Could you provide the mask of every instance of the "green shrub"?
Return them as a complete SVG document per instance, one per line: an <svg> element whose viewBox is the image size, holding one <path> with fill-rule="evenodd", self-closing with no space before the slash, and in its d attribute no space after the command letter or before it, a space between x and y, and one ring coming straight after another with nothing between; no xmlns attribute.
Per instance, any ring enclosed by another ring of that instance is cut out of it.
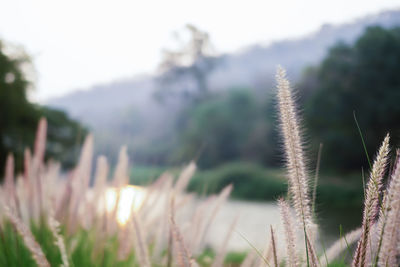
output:
<svg viewBox="0 0 400 267"><path fill-rule="evenodd" d="M286 192L286 183L281 171L266 169L257 164L244 162L232 162L211 170L201 171L196 174L189 185L189 190L201 194L211 194L219 192L223 188L231 183L234 185L234 189L232 193L232 197L241 199L254 200L273 200Z"/></svg>

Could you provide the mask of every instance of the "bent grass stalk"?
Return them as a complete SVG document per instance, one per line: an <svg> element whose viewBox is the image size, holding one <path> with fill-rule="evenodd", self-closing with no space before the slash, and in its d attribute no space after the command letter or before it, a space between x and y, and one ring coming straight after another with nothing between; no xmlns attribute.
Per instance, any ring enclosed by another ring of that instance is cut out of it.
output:
<svg viewBox="0 0 400 267"><path fill-rule="evenodd" d="M31 253L32 256L36 263L39 267L50 267L50 265L45 256L42 249L38 243L36 241L32 233L28 227L14 214L9 210L11 209L6 206L5 208L4 206L5 214L6 216L14 227L15 229L22 238L24 242L24 243Z"/></svg>

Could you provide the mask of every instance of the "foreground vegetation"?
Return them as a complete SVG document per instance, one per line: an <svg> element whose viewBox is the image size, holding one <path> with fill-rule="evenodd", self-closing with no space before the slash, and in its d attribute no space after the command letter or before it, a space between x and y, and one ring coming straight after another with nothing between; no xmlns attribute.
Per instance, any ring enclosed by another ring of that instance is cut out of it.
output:
<svg viewBox="0 0 400 267"><path fill-rule="evenodd" d="M251 250L247 255L227 254L227 245L235 227L236 221L229 222L226 228L224 245L216 252L207 250L204 241L216 215L232 191L232 185L225 186L218 195L196 202L185 191L196 169L195 163L190 163L175 180L172 174L165 173L145 189L129 186L128 161L126 149L122 147L112 180L108 181L108 166L105 157L100 157L97 162L94 187L90 188L93 141L91 135L86 138L78 165L63 179L59 173L59 164L52 162L44 163L47 123L42 119L38 128L33 155L26 149L24 161L24 172L14 180L14 157L10 154L7 159L4 184L1 188L0 261L1 266L146 266L210 266L215 267L229 265L234 261L243 266L344 266L350 263L354 266L397 266L399 262L400 214L400 167L399 158L390 173L389 185L383 186L383 180L386 175L389 161L389 134L385 137L373 163L365 189L363 220L361 227L345 235L328 249L318 250L318 228L313 207L314 203L309 185L312 181L305 168L305 156L290 87L283 70L279 68L277 77L281 127L285 150L288 197L278 199L284 236L278 236L276 226L270 226L270 237L266 251ZM193 211L189 216L183 212L186 207ZM277 242L286 244L284 249L277 246ZM219 190L217 183L212 190ZM240 182L240 178L231 178Z"/></svg>

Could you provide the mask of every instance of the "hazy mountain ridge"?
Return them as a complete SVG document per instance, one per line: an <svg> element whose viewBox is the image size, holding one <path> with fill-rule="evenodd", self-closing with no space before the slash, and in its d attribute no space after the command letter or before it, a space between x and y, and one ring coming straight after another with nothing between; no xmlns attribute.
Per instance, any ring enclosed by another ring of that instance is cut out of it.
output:
<svg viewBox="0 0 400 267"><path fill-rule="evenodd" d="M309 35L296 39L279 41L275 42L268 46L255 45L238 54L229 55L225 60L225 68L221 68L216 71L211 78L215 79L215 83L219 87L228 87L238 83L243 82L245 86L249 86L257 87L260 80L267 79L271 80L278 64L283 65L287 70L293 80L299 78L304 67L318 63L324 57L331 46L340 41L351 43L363 32L366 27L374 25L378 25L384 27L400 26L400 10L394 10L380 13L376 15L370 15L345 24L337 25L332 25L328 24L324 25L317 31ZM241 75L230 75L232 72Z"/></svg>
<svg viewBox="0 0 400 267"><path fill-rule="evenodd" d="M346 24L336 25L324 25L317 31L302 38L274 42L268 46L258 45L251 46L239 53L221 55L222 61L213 71L209 77L210 88L214 90L224 89L235 86L255 88L262 88L269 85L274 76L275 68L279 63L286 68L292 80L298 79L304 67L318 63L325 55L329 47L339 41L351 43L360 35L367 26L376 25L387 27L400 26L400 10L384 11L375 15L370 15ZM48 101L48 105L62 109L95 129L99 124L106 124L109 119L115 120L118 113L132 106L147 113L153 113L157 104L153 98L153 94L157 86L154 76L145 76L137 78L127 79L106 84L94 86L88 90L77 91L62 97Z"/></svg>

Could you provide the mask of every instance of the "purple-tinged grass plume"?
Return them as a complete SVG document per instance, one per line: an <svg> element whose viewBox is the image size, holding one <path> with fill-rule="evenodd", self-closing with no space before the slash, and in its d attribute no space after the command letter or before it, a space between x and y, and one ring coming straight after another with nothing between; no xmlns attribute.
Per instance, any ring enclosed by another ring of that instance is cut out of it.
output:
<svg viewBox="0 0 400 267"><path fill-rule="evenodd" d="M357 246L352 265L355 267L360 266L365 266L369 263L370 257L367 257L367 249L370 243L371 237L371 228L374 221L379 211L380 190L382 186L382 182L388 161L389 147L389 134L384 139L376 157L374 161L369 180L367 185L365 198L364 205L364 209L362 225L362 234Z"/></svg>
<svg viewBox="0 0 400 267"><path fill-rule="evenodd" d="M379 219L386 221L382 225L381 245L379 253L379 258L378 262L379 266L399 266L398 258L400 250L399 248L400 214L400 162L398 161L394 172L392 175L389 187L387 193L387 197L385 203L384 209L382 213L384 216Z"/></svg>

